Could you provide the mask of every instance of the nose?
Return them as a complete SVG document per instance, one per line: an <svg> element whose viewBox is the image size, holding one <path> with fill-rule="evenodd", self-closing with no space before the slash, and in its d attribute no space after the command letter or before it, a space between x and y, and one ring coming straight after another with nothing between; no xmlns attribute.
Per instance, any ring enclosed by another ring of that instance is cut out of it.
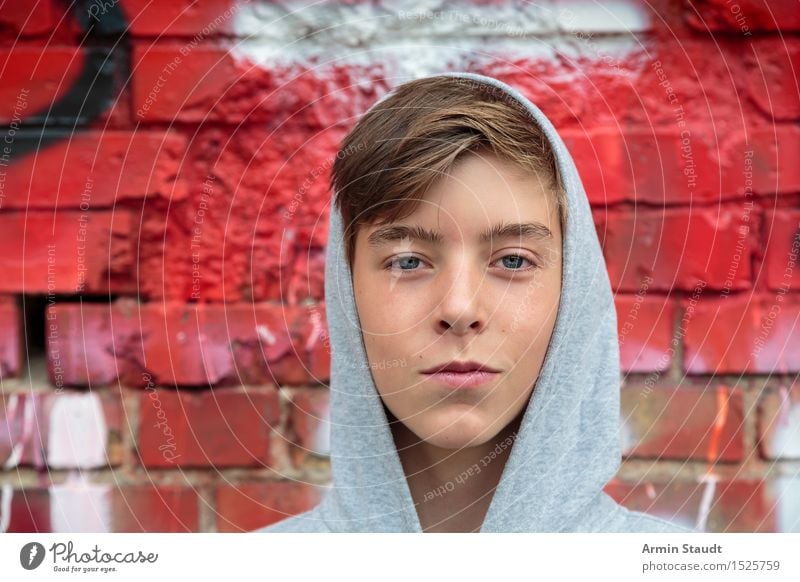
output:
<svg viewBox="0 0 800 582"><path fill-rule="evenodd" d="M481 282L484 275L480 269L474 266L469 266L465 260L460 263L442 272L440 283L441 292L437 294L436 326L439 333L451 333L461 336L482 331L486 324L485 315L481 294Z"/></svg>

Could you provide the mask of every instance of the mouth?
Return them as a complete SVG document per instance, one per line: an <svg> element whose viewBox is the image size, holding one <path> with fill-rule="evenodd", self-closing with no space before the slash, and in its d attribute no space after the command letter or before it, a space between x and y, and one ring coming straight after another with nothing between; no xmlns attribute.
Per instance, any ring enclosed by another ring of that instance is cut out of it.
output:
<svg viewBox="0 0 800 582"><path fill-rule="evenodd" d="M472 372L465 372L461 373L453 372L439 372L431 374L427 374L426 376L437 383L456 388L471 388L480 386L486 384L499 375L497 372L489 372L476 371Z"/></svg>
<svg viewBox="0 0 800 582"><path fill-rule="evenodd" d="M500 371L488 365L473 361L465 362L453 361L430 368L421 372L421 373L437 383L456 388L467 388L480 386L485 384L496 378L500 373Z"/></svg>
<svg viewBox="0 0 800 582"><path fill-rule="evenodd" d="M443 372L461 373L476 372L480 372L499 373L499 370L477 361L457 361L452 361L437 365L422 371L423 374L431 374Z"/></svg>

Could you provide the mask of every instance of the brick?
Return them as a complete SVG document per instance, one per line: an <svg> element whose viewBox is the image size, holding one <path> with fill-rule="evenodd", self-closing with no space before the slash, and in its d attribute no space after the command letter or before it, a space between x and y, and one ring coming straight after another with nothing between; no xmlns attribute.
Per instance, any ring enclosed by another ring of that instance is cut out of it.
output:
<svg viewBox="0 0 800 582"><path fill-rule="evenodd" d="M12 533L129 533L152 532L173 533L198 531L197 492L190 488L162 485L157 486L145 485L116 488L107 484L93 484L80 477L75 482L53 485L48 488L34 488L13 491L10 500L10 521L8 531Z"/></svg>
<svg viewBox="0 0 800 582"><path fill-rule="evenodd" d="M800 290L800 212L783 208L771 214L765 221L765 235L767 242L765 261L768 286L772 289Z"/></svg>
<svg viewBox="0 0 800 582"><path fill-rule="evenodd" d="M21 358L23 342L20 313L15 298L8 296L0 296L0 381L20 375L22 364Z"/></svg>
<svg viewBox="0 0 800 582"><path fill-rule="evenodd" d="M185 43L149 45L136 43L133 54L133 68L137 73L133 82L133 103L134 121L180 121L191 122L224 121L228 123L263 123L274 129L283 129L287 121L308 127L324 128L350 120L368 108L386 88L385 74L380 65L366 66L352 64L317 67L296 63L269 62L269 68L249 57L241 44L232 47Z"/></svg>
<svg viewBox="0 0 800 582"><path fill-rule="evenodd" d="M119 317L114 321L113 313L115 309L114 304L60 304L56 303L47 307L46 324L47 359L50 382L57 388L65 386L100 386L112 383L127 370L125 331Z"/></svg>
<svg viewBox="0 0 800 582"><path fill-rule="evenodd" d="M133 50L133 70L138 71L133 81L133 121L171 120L179 118L183 121L197 122L208 118L210 113L217 107L220 98L225 99L227 91L241 76L243 71L238 70L233 58L223 47L205 46L193 47L187 44L163 45L152 45L136 44Z"/></svg>
<svg viewBox="0 0 800 582"><path fill-rule="evenodd" d="M70 211L58 212L11 212L0 215L0 248L4 249L0 262L0 270L4 275L0 280L0 292L49 293L104 293L125 291L131 288L130 274L134 264L135 236L132 216L123 210L113 212L103 211L82 213Z"/></svg>
<svg viewBox="0 0 800 582"><path fill-rule="evenodd" d="M199 386L213 384L232 379L234 367L225 333L224 321L217 321L215 326L206 333L206 310L202 307L178 304L152 304L140 305L130 301L122 301L114 304L56 305L48 308L48 356L50 361L51 381L56 382L57 378L54 372L55 360L60 360L62 383L74 386L86 386L110 384L119 379L130 385L141 386L146 384L145 375L157 384Z"/></svg>
<svg viewBox="0 0 800 582"><path fill-rule="evenodd" d="M684 370L691 374L785 373L800 371L800 337L797 333L797 320L800 315L800 297L777 293L771 296L745 295L739 297L731 295L717 299L704 297L692 307L690 299L682 302L686 310Z"/></svg>
<svg viewBox="0 0 800 582"><path fill-rule="evenodd" d="M736 120L741 115L742 105L731 71L731 62L741 58L740 45L711 44L708 39L674 32L683 28L672 2L657 7L656 29L646 48L630 45L621 51L602 48L603 39L596 35L589 40L584 37L556 38L556 42L566 42L561 58L512 61L514 67L508 67L508 59L498 60L490 69L526 88L534 86L532 94L557 127L581 130L601 128L625 128L626 140L629 128L649 128L655 134L679 134L685 128L691 133L699 184L707 184L704 147L710 147L715 152L720 118ZM678 98L676 102L670 102L657 70L662 70ZM672 166L672 146L668 146L661 154L664 168ZM615 164L615 155L628 156L628 149L613 150L608 159ZM649 170L638 166L637 173L650 174ZM607 158L602 150L597 150L601 159ZM669 187L670 175L664 172ZM711 174L718 164L711 164ZM578 45L578 56L572 58ZM565 62L563 55L570 55Z"/></svg>
<svg viewBox="0 0 800 582"><path fill-rule="evenodd" d="M290 390L291 403L289 409L289 430L291 441L302 452L301 459L307 454L321 456L330 456L330 405L329 390L322 388L300 388Z"/></svg>
<svg viewBox="0 0 800 582"><path fill-rule="evenodd" d="M234 134L216 129L206 131L193 142L190 152L193 167L201 168L191 182L196 193L181 213L173 218L180 227L179 233L189 233L189 240L171 240L164 247L164 261L171 265L199 265L199 274L187 267L179 297L209 302L227 301L278 301L294 305L309 299L323 300L324 253L327 240L327 215L330 199L328 180L344 132L337 127L316 131L291 125L274 132L260 125L239 127Z"/></svg>
<svg viewBox="0 0 800 582"><path fill-rule="evenodd" d="M617 212L609 213L605 219L606 228L601 239L612 285L617 291L636 292L646 280L651 279L649 286L651 290L666 291L678 289L690 290L703 281L709 289L730 290L747 289L751 287L751 257L756 246L755 233L750 227L757 210L726 205L721 207L705 208L701 207L693 210L671 209L660 212L643 211L632 214Z"/></svg>
<svg viewBox="0 0 800 582"><path fill-rule="evenodd" d="M650 13L658 12L658 18L642 17L642 24L655 30L645 49L630 43L607 45L603 34L585 35L553 34L551 46L554 54L532 56L513 54L496 59L486 58L463 67L496 77L518 88L544 111L557 128L587 130L603 127L652 127L677 128L676 116L651 68L652 62L660 60L679 96L685 118L693 134L712 129L707 135L714 136L720 118L733 119L741 115L742 100L737 96L730 69L731 61L741 57L740 47L713 46L711 51L707 39L675 32L684 29L680 8L671 3L660 2ZM594 6L575 8L569 10L596 27L593 32L621 23L591 19Z"/></svg>
<svg viewBox="0 0 800 582"><path fill-rule="evenodd" d="M647 297L647 287L643 287L636 295L626 295L616 294L615 299L617 314L621 369L628 372L664 371L670 367L672 359L672 324L675 310L672 302L662 297Z"/></svg>
<svg viewBox="0 0 800 582"><path fill-rule="evenodd" d="M719 177L728 169L712 156L716 147L710 132L693 134L685 143L678 132L629 130L622 134L615 128L600 128L587 131L562 131L562 137L574 158L591 205L608 205L623 201L634 201L665 205L717 200L729 197L734 193L719 190ZM690 154L688 159L682 156L686 151ZM691 181L684 171L691 172Z"/></svg>
<svg viewBox="0 0 800 582"><path fill-rule="evenodd" d="M735 176L744 176L744 171L752 169L752 188L753 192L770 196L792 194L800 190L800 167L795 161L800 158L800 128L795 125L776 124L764 129L755 129L749 133L750 141L746 141L743 136L729 146L729 150L740 152L743 157L745 152L752 151L752 166L742 164L742 169ZM746 191L744 186L737 191ZM742 181L745 187L747 181Z"/></svg>
<svg viewBox="0 0 800 582"><path fill-rule="evenodd" d="M7 195L4 206L11 209L47 208L72 208L87 212L111 206L121 201L160 197L166 200L177 201L187 197L186 187L179 177L185 146L184 138L173 133L139 131L135 133L109 130L104 132L68 133L49 132L45 137L30 132L18 134L13 145L12 160L6 179L5 188ZM16 156L17 149L34 151L36 155ZM53 141L42 147L36 145L41 138Z"/></svg>
<svg viewBox="0 0 800 582"><path fill-rule="evenodd" d="M51 381L58 386L94 386L114 383L118 379L131 386L143 386L149 382L160 385L195 386L274 383L279 384L325 383L330 374L330 347L327 338L324 304L290 307L273 303L218 305L214 304L136 303L128 299L111 304L60 304L48 307L47 337Z"/></svg>
<svg viewBox="0 0 800 582"><path fill-rule="evenodd" d="M44 432L48 427L48 401L50 397L49 393L32 391L28 393L7 393L0 396L0 460L10 467L20 466L47 467L45 454L47 438Z"/></svg>
<svg viewBox="0 0 800 582"><path fill-rule="evenodd" d="M295 309L277 304L236 304L232 306L208 305L191 306L171 305L161 308L156 304L150 304L142 313L142 340L133 356L138 359L141 353L140 367L150 372L161 383L180 385L196 385L244 383L266 383L295 384L318 380L317 376L328 377L329 363L309 339L314 329L303 319L305 310Z"/></svg>
<svg viewBox="0 0 800 582"><path fill-rule="evenodd" d="M220 303L276 301L292 305L324 298L324 258L327 239L329 197L328 178L343 131L339 127L316 132L306 128L286 127L274 133L264 126L238 127L233 133L218 128L202 131L191 144L186 181L194 194L182 205L169 207L149 202L143 213L140 262L140 271L149 274L139 282L139 292L150 300Z"/></svg>
<svg viewBox="0 0 800 582"><path fill-rule="evenodd" d="M276 304L265 303L252 306L244 304L236 306L229 313L230 331L236 362L242 364L238 369L250 380L257 383L274 382L281 384L304 384L326 382L330 373L330 347L327 341L327 325L324 304L277 308Z"/></svg>
<svg viewBox="0 0 800 582"><path fill-rule="evenodd" d="M766 390L759 398L758 420L759 452L762 457L771 460L800 459L800 384L796 384L791 387L782 386Z"/></svg>
<svg viewBox="0 0 800 582"><path fill-rule="evenodd" d="M0 124L9 125L13 121L42 122L44 117L34 117L35 113L45 114L52 103L65 94L77 80L82 69L83 61L80 49L75 47L41 46L19 45L12 49L0 49L0 61L7 64L0 73ZM19 135L8 134L15 140Z"/></svg>
<svg viewBox="0 0 800 582"><path fill-rule="evenodd" d="M311 509L322 500L322 488L307 483L279 481L280 482L250 483L233 486L221 486L217 488L216 500L217 532L233 532L252 531L272 524Z"/></svg>
<svg viewBox="0 0 800 582"><path fill-rule="evenodd" d="M0 50L0 56L7 65L0 74L0 123L12 125L29 124L76 128L59 133L38 132L24 143L17 143L20 134L8 131L14 141L11 145L15 156L22 160L25 155L42 153L56 141L66 141L81 134L83 125L94 123L102 127L118 126L128 118L129 97L125 87L129 73L125 53L118 48L114 50L101 47L78 48L64 45L73 44L77 29L72 26L71 16L66 16L67 20L59 23L60 30L49 36L47 46L16 43L12 49ZM68 28L74 28L75 33L70 34Z"/></svg>
<svg viewBox="0 0 800 582"><path fill-rule="evenodd" d="M218 326L224 326L236 366L238 377L241 382L256 384L280 380L281 384L288 383L291 367L302 367L295 354L299 347L294 345L293 334L295 316L295 309L274 304L240 304L229 308L225 313L217 312ZM226 319L224 324L220 319Z"/></svg>
<svg viewBox="0 0 800 582"><path fill-rule="evenodd" d="M247 390L236 388L197 392L159 390L154 387L143 392L139 399L140 411L138 453L142 464L149 468L180 467L261 467L271 465L273 461L270 452L271 433L279 421L278 395L274 388L252 388Z"/></svg>
<svg viewBox="0 0 800 582"><path fill-rule="evenodd" d="M743 62L746 73L738 83L761 111L773 119L788 121L800 119L800 92L798 92L796 80L800 67L800 41L796 38L790 37L784 38L776 37L758 39L748 46L748 50L743 55ZM795 177L797 173L796 164L788 163L787 167L793 169ZM795 3L795 22L800 19L797 15L799 11Z"/></svg>
<svg viewBox="0 0 800 582"><path fill-rule="evenodd" d="M122 401L118 394L105 391L84 392L64 390L58 393L38 392L23 392L7 394L0 399L0 456L9 467L30 466L40 469L93 469L119 465L122 460Z"/></svg>
<svg viewBox="0 0 800 582"><path fill-rule="evenodd" d="M744 38L750 36L755 32L792 31L800 31L800 13L794 0L739 0L735 3L725 0L696 0L684 7L687 21L692 27L703 32L710 30L740 35Z"/></svg>
<svg viewBox="0 0 800 582"><path fill-rule="evenodd" d="M700 524L703 531L714 533L763 533L779 531L778 513L791 502L787 499L779 503L772 498L768 483L758 480L719 481L713 484L702 482L687 482L675 480L668 483L655 483L647 482L631 483L614 480L606 486L605 491L620 504L630 509L674 521L691 528L697 525L703 497L706 489L713 487L713 494L705 524Z"/></svg>
<svg viewBox="0 0 800 582"><path fill-rule="evenodd" d="M239 2L232 0L214 0L198 3L193 0L165 0L155 5L148 0L125 0L125 10L129 17L129 33L134 36L151 36L161 38L179 36L198 36L198 39L214 38L220 35L230 36L234 34L234 18L249 1Z"/></svg>
<svg viewBox="0 0 800 582"><path fill-rule="evenodd" d="M41 35L52 30L54 23L54 16L53 5L46 3L32 5L28 3L11 3L0 12L0 37L7 37L11 39L16 39L20 36L28 36Z"/></svg>
<svg viewBox="0 0 800 582"><path fill-rule="evenodd" d="M140 312L141 324L141 342L133 357L141 356L140 365L162 383L199 386L219 383L224 379L234 375L235 371L226 333L224 314L221 310L177 304L151 304Z"/></svg>
<svg viewBox="0 0 800 582"><path fill-rule="evenodd" d="M678 132L661 129L647 131L627 129L623 135L617 127L561 131L562 136L574 159L592 206L605 206L624 201L643 202L658 205L695 204L699 202L718 202L755 194L791 194L800 189L800 170L794 161L800 157L800 129L792 125L781 124L765 128L752 128L720 143L712 128L688 131L685 141Z"/></svg>
<svg viewBox="0 0 800 582"><path fill-rule="evenodd" d="M721 191L724 197L762 195L769 196L794 194L800 187L800 170L795 162L800 154L800 129L795 126L784 123L753 127L735 132L732 137L719 144L719 152L714 154L723 161L715 165L701 166L701 175L711 178L711 187Z"/></svg>
<svg viewBox="0 0 800 582"><path fill-rule="evenodd" d="M732 462L741 460L743 456L743 409L742 394L740 390L721 386L704 388L684 386L675 387L640 385L625 385L621 392L621 410L623 421L623 454L629 457L667 459L701 459L710 462Z"/></svg>

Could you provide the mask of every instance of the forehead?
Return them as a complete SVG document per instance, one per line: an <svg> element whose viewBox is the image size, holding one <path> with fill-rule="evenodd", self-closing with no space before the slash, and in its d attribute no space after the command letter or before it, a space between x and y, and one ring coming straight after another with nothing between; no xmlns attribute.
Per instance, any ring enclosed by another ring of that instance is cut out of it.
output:
<svg viewBox="0 0 800 582"><path fill-rule="evenodd" d="M550 191L551 180L489 154L470 154L461 160L444 176L433 184L412 214L394 223L380 225L367 225L360 236L371 248L405 238L415 239L428 244L443 244L467 239L482 243L488 243L499 238L520 238L530 242L559 240L560 231L555 194Z"/></svg>

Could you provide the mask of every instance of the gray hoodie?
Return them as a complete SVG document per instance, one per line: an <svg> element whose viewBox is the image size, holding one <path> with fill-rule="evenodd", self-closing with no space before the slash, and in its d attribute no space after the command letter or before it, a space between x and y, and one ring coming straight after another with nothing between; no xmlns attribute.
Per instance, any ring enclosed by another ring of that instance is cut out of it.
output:
<svg viewBox="0 0 800 582"><path fill-rule="evenodd" d="M679 525L619 506L602 489L617 472L621 465L620 422L620 371L616 313L612 291L587 197L570 153L546 116L522 94L498 79L471 73L444 73L494 85L524 104L542 127L554 150L567 193L569 212L564 240L562 291L557 319L543 365L480 532L692 532ZM423 532L383 407L371 375L356 308L350 270L346 256L341 215L332 204L325 270L325 296L331 348L331 454L332 482L321 503L312 509L255 532Z"/></svg>

